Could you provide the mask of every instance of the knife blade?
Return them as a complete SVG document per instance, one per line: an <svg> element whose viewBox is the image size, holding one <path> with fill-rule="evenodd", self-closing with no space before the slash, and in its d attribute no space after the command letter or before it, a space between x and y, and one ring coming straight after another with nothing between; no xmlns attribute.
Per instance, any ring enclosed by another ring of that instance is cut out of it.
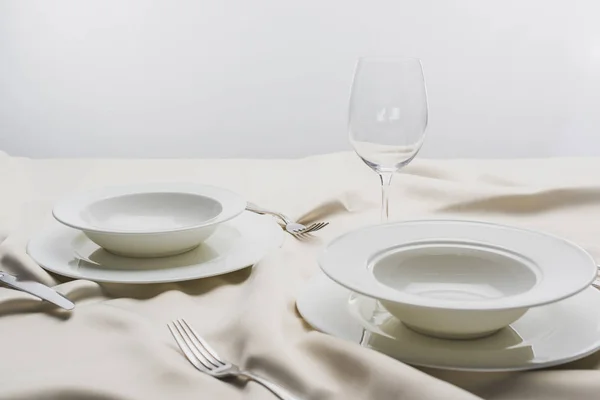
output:
<svg viewBox="0 0 600 400"><path fill-rule="evenodd" d="M14 276L6 273L0 272L0 282L14 289L24 291L67 310L71 310L75 307L74 303L67 299L67 298L60 294L50 287L34 281L20 281Z"/></svg>

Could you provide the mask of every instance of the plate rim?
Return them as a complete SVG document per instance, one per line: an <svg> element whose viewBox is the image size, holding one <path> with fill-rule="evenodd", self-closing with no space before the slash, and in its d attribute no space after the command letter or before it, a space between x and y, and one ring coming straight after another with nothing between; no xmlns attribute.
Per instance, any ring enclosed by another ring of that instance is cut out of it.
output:
<svg viewBox="0 0 600 400"><path fill-rule="evenodd" d="M246 207L246 200L240 195L228 189L216 186L190 182L154 182L137 184L107 186L74 192L59 200L52 208L52 216L60 223L71 228L88 232L115 235L150 235L183 232L207 227L231 220L242 213ZM148 231L137 231L113 229L105 229L92 226L79 218L74 219L65 218L65 211L69 209L74 205L78 205L77 210L90 203L100 200L106 195L110 195L109 197L149 193L155 192L191 194L210 198L222 204L222 210L217 216L202 223L183 227ZM218 199L207 195L205 191L216 192L222 198Z"/></svg>
<svg viewBox="0 0 600 400"><path fill-rule="evenodd" d="M343 313L356 325L357 329L363 331L362 337L355 339L341 338L350 342L385 355L399 361L413 366L440 370L474 372L515 372L542 369L577 361L593 354L600 350L600 335L594 344L589 346L583 351L575 355L569 357L565 357L548 362L539 362L521 366L492 368L472 367L439 365L423 362L406 361L392 355L387 354L374 348L361 344L366 331L370 335L380 335L367 329L351 315L347 301L352 291L338 284L322 273L319 273L308 280L297 294L295 300L296 308L301 318L315 330L332 336L339 339L340 335L330 332L333 330L323 329L313 324L311 316L307 317L307 308L303 307L304 297L310 297L314 298L315 294L314 292L319 284L324 284L323 280L327 280L329 285L334 285L341 290L345 291L345 304L336 304L334 308L339 309L338 312ZM365 298L376 301L368 296L360 295ZM590 291L597 290L592 287L588 287ZM395 340L391 338L385 338L388 340ZM326 319L329 323L331 319Z"/></svg>

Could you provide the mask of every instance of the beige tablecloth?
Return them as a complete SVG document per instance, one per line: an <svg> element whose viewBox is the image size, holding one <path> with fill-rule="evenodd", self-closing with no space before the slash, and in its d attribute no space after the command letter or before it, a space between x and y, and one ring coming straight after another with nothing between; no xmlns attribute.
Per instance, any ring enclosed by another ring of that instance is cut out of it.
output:
<svg viewBox="0 0 600 400"><path fill-rule="evenodd" d="M10 157L0 152L0 230L6 238L0 246L2 269L52 285L77 303L74 313L60 312L21 292L0 288L0 399L120 399L135 400L164 399L274 399L272 395L257 384L235 385L210 378L196 371L179 353L166 327L167 321L184 316L227 358L283 385L303 399L588 399L600 398L600 358L595 355L556 369L522 373L463 373L416 369L370 350L312 330L295 312L294 296L318 269L314 257L327 241L346 231L379 221L379 183L377 177L350 152L292 160L36 160ZM265 207L272 207L300 218L331 221L331 225L317 234L320 240L305 243L288 236L282 248L273 252L252 268L223 276L184 283L141 286L72 281L49 275L24 255L27 239L51 220L50 210L57 198L75 189L142 181L189 181L226 186ZM476 218L548 231L578 242L596 257L600 257L600 159L492 160L417 160L394 179L391 194L391 213L394 220L439 216Z"/></svg>

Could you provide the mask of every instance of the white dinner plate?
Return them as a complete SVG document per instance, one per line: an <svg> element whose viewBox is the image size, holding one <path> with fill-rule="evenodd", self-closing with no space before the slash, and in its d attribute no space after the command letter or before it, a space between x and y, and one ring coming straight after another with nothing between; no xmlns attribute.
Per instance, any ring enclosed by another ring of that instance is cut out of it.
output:
<svg viewBox="0 0 600 400"><path fill-rule="evenodd" d="M55 222L46 230L32 238L27 247L28 254L46 270L68 277L103 282L136 283L155 283L191 280L224 274L250 266L259 261L265 254L281 245L283 241L283 230L270 218L248 212L244 212L236 218L218 225L216 230L206 241L196 248L188 252L174 256L142 259L118 256L105 251L89 240L83 233ZM75 254L87 258L93 262L81 261Z"/></svg>
<svg viewBox="0 0 600 400"><path fill-rule="evenodd" d="M320 273L303 288L296 301L297 308L302 317L314 328L328 334L358 343L412 365L444 369L472 371L513 371L543 368L557 365L576 360L591 354L600 349L600 291L591 287L574 296L556 303L532 308L522 317L508 327L489 337L472 340L452 340L432 338L415 332L407 328L389 314L376 306L376 300L354 293L332 281Z"/></svg>

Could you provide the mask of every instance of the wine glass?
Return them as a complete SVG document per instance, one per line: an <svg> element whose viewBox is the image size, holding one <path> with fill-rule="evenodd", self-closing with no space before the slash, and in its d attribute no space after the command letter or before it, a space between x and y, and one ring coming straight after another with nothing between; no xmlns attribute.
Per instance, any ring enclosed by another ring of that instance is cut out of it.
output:
<svg viewBox="0 0 600 400"><path fill-rule="evenodd" d="M381 221L386 223L389 218L388 193L393 174L409 163L416 156L422 145L428 120L428 107L424 76L420 59L415 58L395 57L363 57L358 60L355 70L349 108L349 137L354 150L369 167L380 175L382 194Z"/></svg>

